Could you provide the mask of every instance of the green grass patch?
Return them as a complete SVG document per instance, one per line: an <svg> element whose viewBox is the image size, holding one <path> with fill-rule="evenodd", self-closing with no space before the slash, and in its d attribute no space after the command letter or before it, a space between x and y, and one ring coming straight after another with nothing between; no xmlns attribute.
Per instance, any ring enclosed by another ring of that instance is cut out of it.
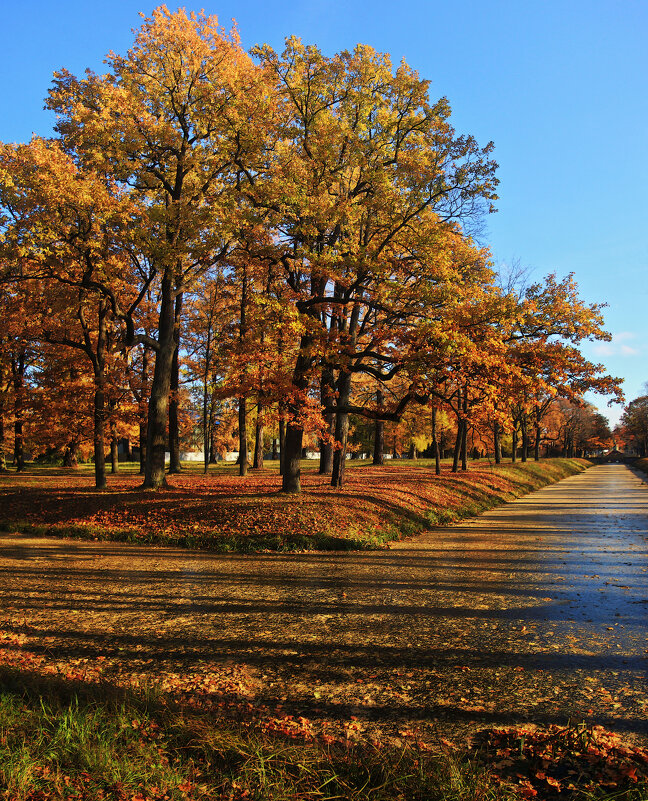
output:
<svg viewBox="0 0 648 801"><path fill-rule="evenodd" d="M257 801L283 801L289 799L349 799L364 800L421 799L455 801L509 799L512 795L492 782L487 769L466 755L435 756L416 747L398 748L364 744L327 746L315 740L298 741L256 731L248 724L221 720L163 702L159 697L101 687L89 688L45 680L3 669L0 673L0 798L13 801L43 801L47 799L120 799L158 801L188 799L253 799Z"/></svg>

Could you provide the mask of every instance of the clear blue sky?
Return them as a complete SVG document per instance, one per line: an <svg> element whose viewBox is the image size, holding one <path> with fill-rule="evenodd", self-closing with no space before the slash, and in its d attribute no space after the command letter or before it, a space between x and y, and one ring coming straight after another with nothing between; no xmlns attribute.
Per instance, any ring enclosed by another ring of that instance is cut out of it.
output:
<svg viewBox="0 0 648 801"><path fill-rule="evenodd" d="M329 54L361 42L390 53L396 63L402 58L432 82L431 95L449 97L456 130L474 135L482 144L493 139L500 167L499 212L489 218L485 238L498 262L520 261L537 281L550 272L575 273L584 300L609 304L605 324L614 337L611 343L585 345L585 354L624 379L628 400L642 393L648 377L648 52L648 3L643 0L381 0L222 0L202 0L189 8L215 14L226 27L236 18L244 46L267 42L279 50L286 36L295 34ZM138 11L149 14L155 5L135 0L65 0L16 3L4 0L0 74L2 80L0 141L22 141L51 132L52 117L41 109L54 70L64 66L76 74L88 67L100 72L106 51L125 52L140 21ZM615 422L620 411L592 398Z"/></svg>

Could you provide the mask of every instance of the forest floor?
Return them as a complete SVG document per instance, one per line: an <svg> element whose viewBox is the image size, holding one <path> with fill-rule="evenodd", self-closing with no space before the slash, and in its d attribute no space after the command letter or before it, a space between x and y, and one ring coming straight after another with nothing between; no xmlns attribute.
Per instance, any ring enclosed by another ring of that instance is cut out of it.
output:
<svg viewBox="0 0 648 801"><path fill-rule="evenodd" d="M108 476L108 490L95 491L91 466L70 470L30 465L23 473L0 474L0 531L181 546L225 552L246 552L262 550L344 550L375 547L418 533L432 525L446 524L477 514L585 469L591 463L581 459L544 459L539 462L493 464L485 460L471 462L467 472L452 473L446 462L439 477L435 475L432 460L397 460L378 468L361 461L349 461L344 488L331 488L328 477L318 475L316 462L303 462L301 495L279 493L280 481L276 462L241 479L235 465L218 466L205 475L197 466L186 465L181 474L169 477L169 486L155 493L141 491L141 480L133 465L122 465L118 474Z"/></svg>
<svg viewBox="0 0 648 801"><path fill-rule="evenodd" d="M429 530L386 548L345 553L207 553L133 543L37 538L30 532L0 536L0 799L118 799L122 801L277 799L444 799L648 799L648 691L645 683L648 587L648 485L623 465L598 466L471 520ZM136 491L137 477L115 476L107 493L93 492L90 477L42 473L40 482L17 489L12 475L1 506L37 527L43 519L38 492L51 494L57 523L67 525L108 509L89 500L111 498L128 511L135 494L145 505L167 495L188 501L191 526L221 496L228 504L235 476L219 475L206 505L176 486L154 496ZM392 485L403 508L422 516L430 511L421 473L408 485L404 465L397 465ZM335 496L315 475L306 477L307 493L319 500ZM465 476L442 476L444 492L481 473L478 467ZM502 468L528 482L535 465ZM348 505L377 495L358 484ZM255 495L276 504L276 474L271 488ZM351 483L373 469L353 467L348 474ZM183 474L175 483L212 481ZM471 504L485 500L472 488Z"/></svg>

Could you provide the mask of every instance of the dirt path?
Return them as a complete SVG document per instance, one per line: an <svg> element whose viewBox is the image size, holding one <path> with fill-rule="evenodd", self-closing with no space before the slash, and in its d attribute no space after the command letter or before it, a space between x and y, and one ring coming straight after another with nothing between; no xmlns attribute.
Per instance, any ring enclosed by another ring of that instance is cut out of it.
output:
<svg viewBox="0 0 648 801"><path fill-rule="evenodd" d="M29 649L60 659L114 657L156 674L193 669L206 662L226 669L243 664L253 702L334 728L342 721L356 733L380 728L389 737L457 737L482 726L530 722L542 724L589 720L648 742L648 694L646 653L648 628L648 484L623 465L598 466L462 525L436 530L387 550L366 553L227 556L101 543L42 540L5 536L0 539L0 628L25 632Z"/></svg>

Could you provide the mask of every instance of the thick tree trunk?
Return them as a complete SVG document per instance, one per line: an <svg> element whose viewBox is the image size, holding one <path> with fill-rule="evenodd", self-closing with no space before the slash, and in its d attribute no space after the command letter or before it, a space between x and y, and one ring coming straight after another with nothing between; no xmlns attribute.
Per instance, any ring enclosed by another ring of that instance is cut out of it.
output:
<svg viewBox="0 0 648 801"><path fill-rule="evenodd" d="M523 463L527 462L528 456L529 444L528 431L528 427L526 417L524 414L521 421L522 449L521 456L521 460Z"/></svg>
<svg viewBox="0 0 648 801"><path fill-rule="evenodd" d="M461 454L462 471L467 471L467 451L468 447L467 443L468 431L468 421L467 417L468 407L468 392L466 387L463 394L462 404L464 415L462 422Z"/></svg>
<svg viewBox="0 0 648 801"><path fill-rule="evenodd" d="M501 446L500 424L496 421L493 425L494 454L495 464L501 464L502 455Z"/></svg>
<svg viewBox="0 0 648 801"><path fill-rule="evenodd" d="M463 439L463 420L459 417L457 424L457 431L453 454L453 459L451 471L455 473L458 471Z"/></svg>
<svg viewBox="0 0 648 801"><path fill-rule="evenodd" d="M167 428L168 408L173 358L175 350L174 329L175 325L173 277L168 270L162 281L157 351L149 401L148 415L146 461L144 488L157 489L165 484L165 456L167 441Z"/></svg>
<svg viewBox="0 0 648 801"><path fill-rule="evenodd" d="M63 457L63 468L68 469L74 469L78 468L78 442L72 441L66 446Z"/></svg>
<svg viewBox="0 0 648 801"><path fill-rule="evenodd" d="M511 459L512 463L516 463L517 459L518 441L518 433L517 428L514 428L512 434L512 448Z"/></svg>
<svg viewBox="0 0 648 801"><path fill-rule="evenodd" d="M149 356L150 352L148 347L144 346L142 354L142 365L140 381L141 381L139 392L139 459L140 465L139 474L145 475L146 458L147 424L148 405L147 400L149 376Z"/></svg>
<svg viewBox="0 0 648 801"><path fill-rule="evenodd" d="M239 476L246 476L248 469L248 453L247 430L247 406L245 396L239 399L238 411L239 431Z"/></svg>
<svg viewBox="0 0 648 801"><path fill-rule="evenodd" d="M435 474L440 476L441 470L441 464L439 444L437 434L437 409L433 407L432 412L432 447L435 460Z"/></svg>
<svg viewBox="0 0 648 801"><path fill-rule="evenodd" d="M139 455L140 467L139 474L144 475L145 474L146 456L147 430L147 424L146 420L141 420L139 424L139 444L140 451Z"/></svg>
<svg viewBox="0 0 648 801"><path fill-rule="evenodd" d="M326 437L320 438L319 443L320 456L319 465L319 474L324 475L331 475L333 468L333 457L334 451L332 439L334 434L335 414L327 411L324 415ZM326 366L322 369L320 383L320 401L323 407L330 406L333 401L335 393L334 382L334 375L331 369Z"/></svg>
<svg viewBox="0 0 648 801"><path fill-rule="evenodd" d="M111 431L110 452L111 458L111 473L116 475L119 471L118 442L118 438L116 432L116 427L114 423L110 425Z"/></svg>
<svg viewBox="0 0 648 801"><path fill-rule="evenodd" d="M97 489L105 489L107 485L106 477L104 443L105 425L105 399L104 378L103 373L95 376L94 411L94 424L93 441L94 449L95 485Z"/></svg>
<svg viewBox="0 0 648 801"><path fill-rule="evenodd" d="M5 399L2 393L1 388L4 384L4 373L2 364L0 364L0 474L7 472L6 457L6 439L4 419L5 409Z"/></svg>
<svg viewBox="0 0 648 801"><path fill-rule="evenodd" d="M349 418L348 413L336 413L335 434L336 447L333 459L333 468L331 482L332 487L340 488L343 486L348 442ZM337 381L338 401L338 406L346 406L349 402L351 386L351 374L342 372Z"/></svg>
<svg viewBox="0 0 648 801"><path fill-rule="evenodd" d="M183 295L180 291L176 296L174 313L175 315L174 336L175 347L172 361L169 406L169 450L170 456L169 473L176 474L181 472L179 432L179 356L180 334Z"/></svg>
<svg viewBox="0 0 648 801"><path fill-rule="evenodd" d="M276 461L279 457L278 441L276 437L272 437L272 454L271 456L272 460Z"/></svg>
<svg viewBox="0 0 648 801"><path fill-rule="evenodd" d="M12 373L14 393L14 462L17 472L21 472L25 467L23 429L24 401L25 350L21 349L18 355L17 359L12 359Z"/></svg>
<svg viewBox="0 0 648 801"><path fill-rule="evenodd" d="M467 471L467 452L468 448L467 444L468 430L468 423L464 420L462 423L461 450L461 468L463 472Z"/></svg>
<svg viewBox="0 0 648 801"><path fill-rule="evenodd" d="M302 454L303 432L303 427L299 424L293 425L290 421L286 427L284 445L281 449L281 460L283 468L282 475L282 491L289 493L297 493L301 492L300 474L300 462Z"/></svg>
<svg viewBox="0 0 648 801"><path fill-rule="evenodd" d="M374 426L374 438L373 461L373 465L380 466L384 466L384 420L376 420ZM377 390L376 397L378 411L382 409L384 401L384 397L381 390Z"/></svg>
<svg viewBox="0 0 648 801"><path fill-rule="evenodd" d="M534 460L538 462L540 458L541 438L541 428L539 423L535 421L534 426L535 431L534 452Z"/></svg>
<svg viewBox="0 0 648 801"><path fill-rule="evenodd" d="M253 461L253 469L263 469L264 463L264 409L260 401L257 405L257 416L255 434L255 445Z"/></svg>
<svg viewBox="0 0 648 801"><path fill-rule="evenodd" d="M284 475L284 462L286 443L286 426L284 417L280 417L279 424L279 457L280 461L279 468L280 475ZM280 414L282 413L280 409Z"/></svg>
<svg viewBox="0 0 648 801"><path fill-rule="evenodd" d="M418 456L418 451L416 446L414 442L410 442L409 454L409 458L412 460L417 460Z"/></svg>

